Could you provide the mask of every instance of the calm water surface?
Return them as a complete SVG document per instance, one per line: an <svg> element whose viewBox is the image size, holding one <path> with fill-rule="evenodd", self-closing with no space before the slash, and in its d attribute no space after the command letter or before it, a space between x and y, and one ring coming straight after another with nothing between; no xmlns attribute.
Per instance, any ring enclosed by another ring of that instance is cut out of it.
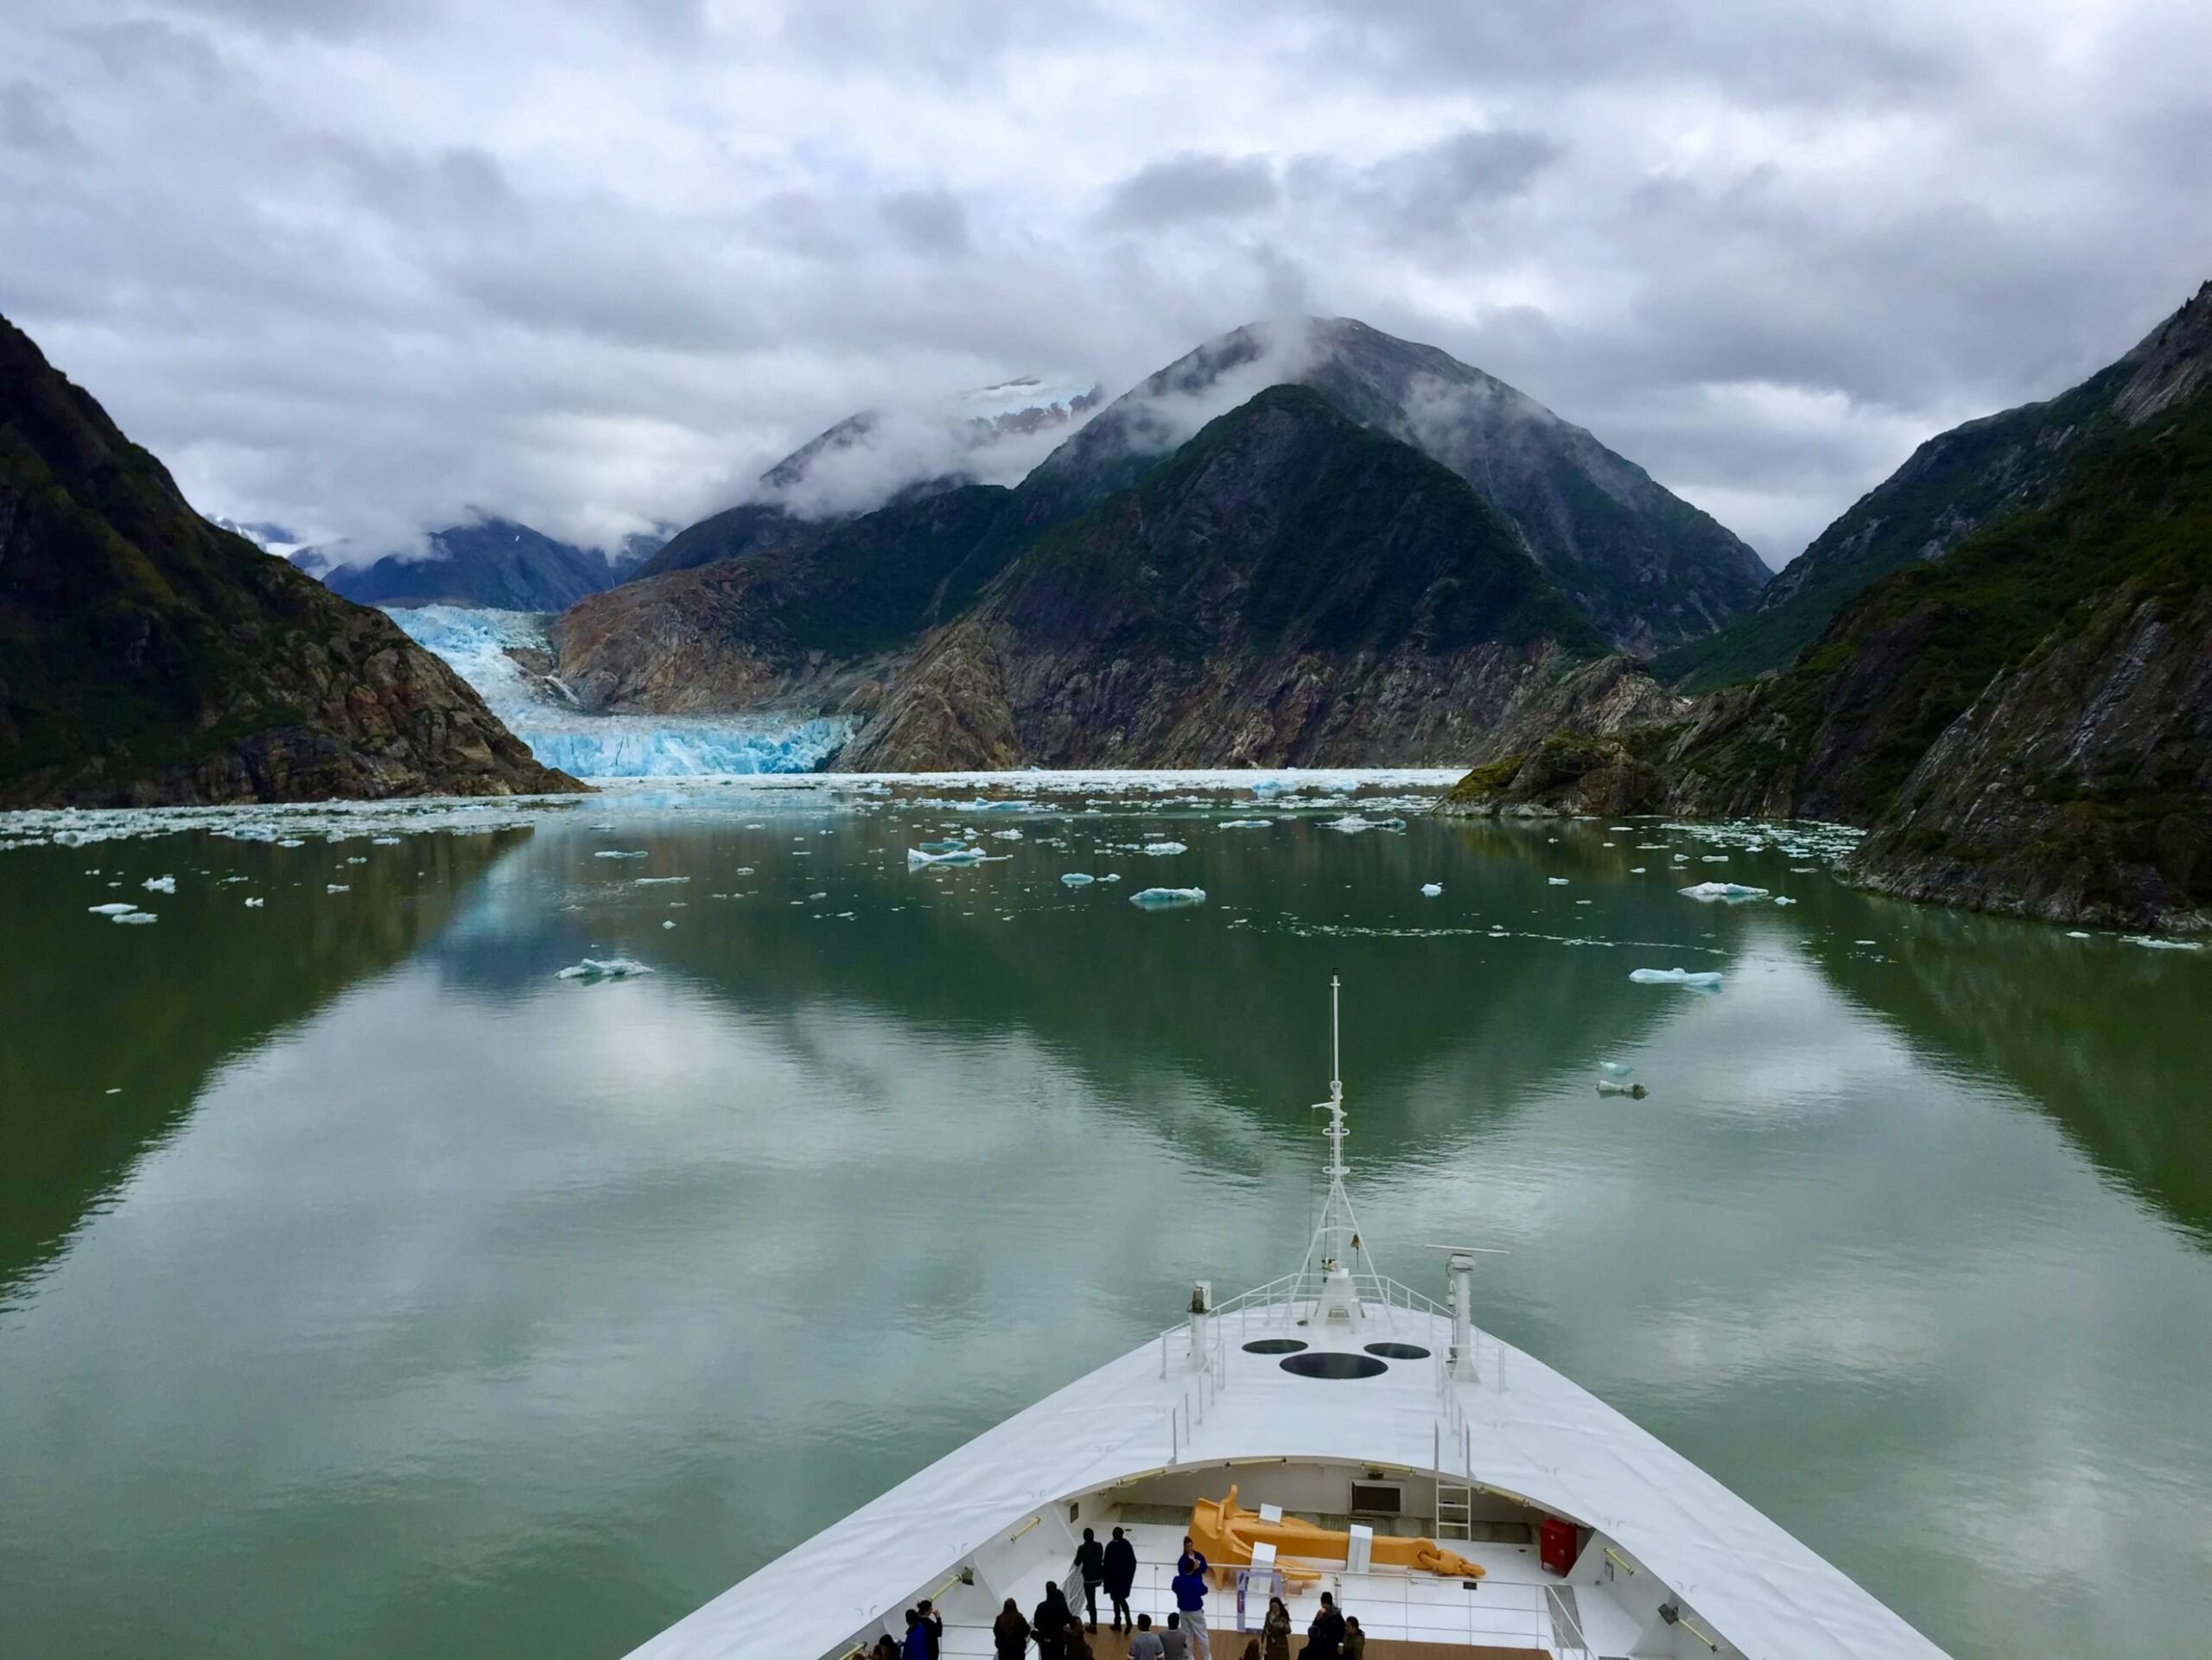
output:
<svg viewBox="0 0 2212 1660"><path fill-rule="evenodd" d="M2212 1596L2212 957L1868 900L1804 854L1638 824L1504 827L1428 820L1354 835L1249 798L1016 815L790 789L602 798L526 829L271 845L194 832L0 855L0 1655L612 1657L953 1446L1172 1320L1193 1276L1230 1290L1296 1266L1315 1199L1327 974L1344 975L1355 1193L1382 1268L1440 1293L1425 1239L1487 1241L1480 1316L1669 1440L1962 1657L2202 1654ZM964 824L1004 862L910 873L905 848ZM1764 885L1799 902L1709 908L1675 892L1705 878ZM1718 995L1630 984L1632 967L1722 969ZM1206 888L1203 908L1146 914L1127 899L1148 883ZM650 964L650 976L590 985L556 971L611 955ZM1601 1059L1632 1062L1647 1100L1599 1097ZM127 896L160 913L154 926L115 926L86 907ZM1157 831L1189 844L1166 858L1126 850Z"/></svg>

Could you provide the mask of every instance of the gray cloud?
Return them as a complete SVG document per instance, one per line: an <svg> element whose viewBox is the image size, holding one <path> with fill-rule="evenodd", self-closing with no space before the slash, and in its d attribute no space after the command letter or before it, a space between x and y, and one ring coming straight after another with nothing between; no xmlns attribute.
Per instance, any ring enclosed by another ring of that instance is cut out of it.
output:
<svg viewBox="0 0 2212 1660"><path fill-rule="evenodd" d="M1148 163L1113 188L1102 215L1110 224L1139 226L1184 220L1234 218L1274 207L1279 196L1272 166L1264 158L1185 154Z"/></svg>
<svg viewBox="0 0 2212 1660"><path fill-rule="evenodd" d="M1827 11L1730 0L1476 8L1412 0L1301 0L1256 33L1243 7L1117 0L1056 9L845 0L731 9L685 1L80 0L0 11L0 306L171 466L203 508L364 539L450 521L469 503L594 541L724 506L768 462L855 409L937 410L956 392L1032 372L1123 387L1226 328L1296 311L1354 315L1480 365L1587 428L1783 560L1934 429L2066 385L2122 350L2212 271L2211 126L2197 67L2212 55L2212 15L2184 0L2122 0L2090 10L2045 0L1888 0Z"/></svg>

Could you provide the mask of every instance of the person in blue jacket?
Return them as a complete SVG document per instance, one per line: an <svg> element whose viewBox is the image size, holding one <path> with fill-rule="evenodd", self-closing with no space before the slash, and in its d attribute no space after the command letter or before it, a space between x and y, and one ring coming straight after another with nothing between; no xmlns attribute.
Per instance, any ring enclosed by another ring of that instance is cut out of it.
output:
<svg viewBox="0 0 2212 1660"><path fill-rule="evenodd" d="M1191 1654L1198 1660L1211 1660L1204 1608L1206 1592L1205 1558L1194 1549L1187 1549L1179 1561L1179 1571L1169 1586L1177 1603L1182 1628L1187 1636Z"/></svg>

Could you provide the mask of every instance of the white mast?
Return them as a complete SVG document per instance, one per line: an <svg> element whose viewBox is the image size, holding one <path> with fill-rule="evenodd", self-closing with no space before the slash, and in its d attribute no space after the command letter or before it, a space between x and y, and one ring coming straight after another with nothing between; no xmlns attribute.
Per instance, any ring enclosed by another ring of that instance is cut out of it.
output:
<svg viewBox="0 0 2212 1660"><path fill-rule="evenodd" d="M1330 1099L1312 1108L1331 1114L1325 1133L1330 1142L1329 1185L1321 1215L1300 1272L1301 1295L1317 1264L1321 1276L1316 1296L1315 1318L1358 1323L1363 1315L1354 1274L1356 1259L1364 1259L1370 1279L1374 1274L1344 1181L1349 1172L1342 1148L1347 1132L1341 1071L1338 1002L1340 982L1332 975L1332 1077Z"/></svg>

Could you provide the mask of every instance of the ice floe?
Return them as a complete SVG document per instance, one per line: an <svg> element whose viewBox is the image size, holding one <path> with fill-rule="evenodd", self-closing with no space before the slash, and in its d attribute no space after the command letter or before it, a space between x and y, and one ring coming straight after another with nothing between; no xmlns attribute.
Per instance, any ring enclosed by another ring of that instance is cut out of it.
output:
<svg viewBox="0 0 2212 1660"><path fill-rule="evenodd" d="M985 862L987 856L981 849L961 845L942 853L932 853L918 849L909 849L906 853L907 866L910 869L937 866L962 866Z"/></svg>
<svg viewBox="0 0 2212 1660"><path fill-rule="evenodd" d="M1703 902L1724 901L1733 904L1764 898L1770 893L1766 888L1726 882L1707 881L1677 890L1683 896Z"/></svg>
<svg viewBox="0 0 2212 1660"><path fill-rule="evenodd" d="M616 957L607 959L585 958L579 963L559 970L556 977L566 980L580 980L588 982L630 977L654 972L650 967L632 958Z"/></svg>
<svg viewBox="0 0 2212 1660"><path fill-rule="evenodd" d="M151 924L157 919L156 913L137 910L132 910L111 915L111 920L118 924L132 925Z"/></svg>
<svg viewBox="0 0 2212 1660"><path fill-rule="evenodd" d="M2153 950L2197 951L2205 949L2202 942L2147 935L2121 936L2126 943Z"/></svg>
<svg viewBox="0 0 2212 1660"><path fill-rule="evenodd" d="M1629 977L1634 983L1653 985L1674 985L1701 989L1717 989L1721 986L1723 976L1719 971L1689 971L1680 968L1664 969L1639 968L1631 971Z"/></svg>
<svg viewBox="0 0 2212 1660"><path fill-rule="evenodd" d="M1234 819L1219 821L1217 828L1226 829L1247 829L1269 827L1274 821L1267 817Z"/></svg>
<svg viewBox="0 0 2212 1660"><path fill-rule="evenodd" d="M175 878L172 874L148 879L142 885L148 891L173 894L175 891Z"/></svg>
<svg viewBox="0 0 2212 1660"><path fill-rule="evenodd" d="M1141 851L1147 855L1159 856L1179 855L1188 850L1185 844L1173 841L1158 841L1141 844Z"/></svg>
<svg viewBox="0 0 2212 1660"><path fill-rule="evenodd" d="M1147 887L1130 896L1131 903L1147 910L1161 909L1204 904L1207 897L1205 890L1198 888Z"/></svg>
<svg viewBox="0 0 2212 1660"><path fill-rule="evenodd" d="M1063 884L1071 887L1077 887L1091 884L1096 879L1091 874L1079 872L1069 872L1062 875L1059 879Z"/></svg>
<svg viewBox="0 0 2212 1660"><path fill-rule="evenodd" d="M118 916L135 912L138 908L135 903L118 901L97 905L88 907L90 913L104 916Z"/></svg>
<svg viewBox="0 0 2212 1660"><path fill-rule="evenodd" d="M1440 896L1444 890L1441 884L1433 882L1423 884L1420 891L1423 896L1432 898Z"/></svg>

